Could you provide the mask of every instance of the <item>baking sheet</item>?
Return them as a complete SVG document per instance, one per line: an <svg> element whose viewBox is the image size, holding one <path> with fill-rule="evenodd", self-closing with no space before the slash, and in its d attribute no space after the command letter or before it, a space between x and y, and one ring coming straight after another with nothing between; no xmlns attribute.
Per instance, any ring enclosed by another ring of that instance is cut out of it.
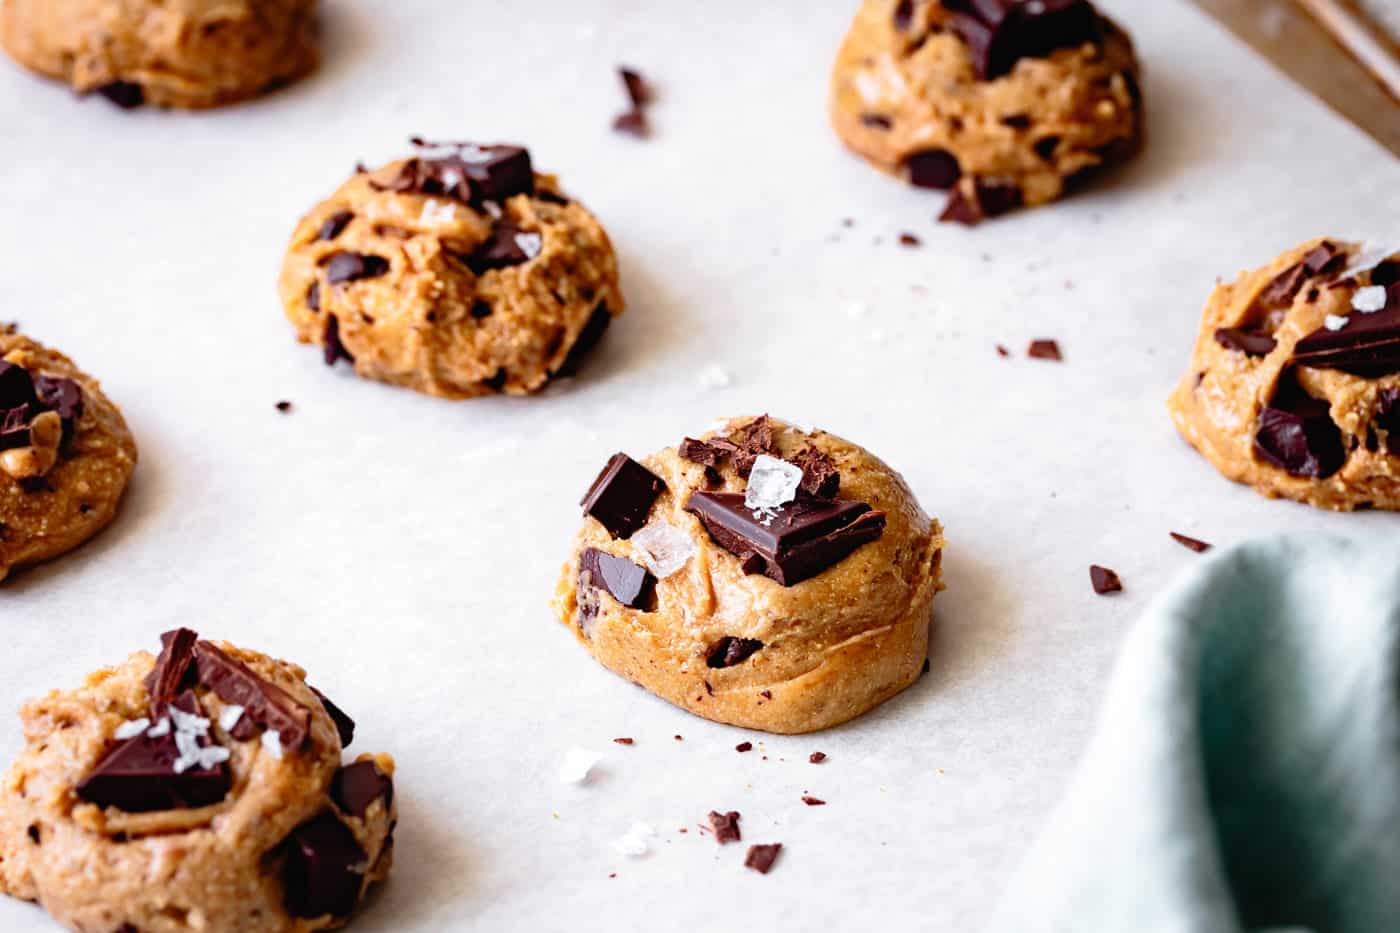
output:
<svg viewBox="0 0 1400 933"><path fill-rule="evenodd" d="M826 72L854 3L642 3L631 0L469 4L329 2L324 67L313 79L257 104L209 114L126 113L1 67L0 310L101 377L136 431L142 459L124 514L97 542L0 588L2 708L80 677L180 624L298 661L360 723L354 750L387 750L397 756L400 820L394 877L356 924L356 930L851 929L876 919L904 928L974 929L1058 795L1083 745L1118 641L1147 599L1197 556L1167 538L1171 529L1221 544L1280 530L1395 535L1393 514L1334 515L1262 499L1225 481L1175 437L1162 403L1184 368L1209 286L1310 236L1395 233L1400 164L1183 2L1104 0L1135 37L1145 64L1151 140L1143 158L1083 197L967 230L933 223L942 197L905 189L843 152L825 123ZM675 710L596 666L547 610L586 484L615 449L641 455L729 414L767 411L847 435L894 464L947 529L946 592L938 597L931 674L862 720L817 736L782 739L709 723ZM387 159L412 135L522 141L604 220L619 250L629 307L581 378L533 400L436 401L327 370L282 320L273 282L294 220L362 160ZM642 144L607 129L624 102L612 66L633 63L658 82L654 140ZM745 841L786 844L772 875L759 876L694 828L710 808L742 811ZM607 755L590 784L561 785L558 766L575 745ZM610 849L636 819L658 829L650 856L631 860ZM51 930L36 907L2 900L0 929ZM1088 563L1117 568L1128 589L1113 599L1090 593ZM1022 357L1029 338L1058 338L1067 358L1059 365ZM0 758L12 758L21 736L6 712ZM727 388L701 384L711 364L733 377ZM919 249L895 243L905 229L923 239Z"/></svg>

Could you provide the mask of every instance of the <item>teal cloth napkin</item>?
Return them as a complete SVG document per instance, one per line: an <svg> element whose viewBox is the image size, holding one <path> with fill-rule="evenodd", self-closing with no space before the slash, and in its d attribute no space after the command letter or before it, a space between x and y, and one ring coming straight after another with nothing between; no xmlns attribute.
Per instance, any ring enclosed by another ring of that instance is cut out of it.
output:
<svg viewBox="0 0 1400 933"><path fill-rule="evenodd" d="M1155 601L1126 640L1091 744L1066 795L1000 901L989 933L1219 933L1308 930L1317 933L1392 933L1400 927L1400 557L1400 534L1389 540L1287 539L1252 542L1211 557Z"/></svg>

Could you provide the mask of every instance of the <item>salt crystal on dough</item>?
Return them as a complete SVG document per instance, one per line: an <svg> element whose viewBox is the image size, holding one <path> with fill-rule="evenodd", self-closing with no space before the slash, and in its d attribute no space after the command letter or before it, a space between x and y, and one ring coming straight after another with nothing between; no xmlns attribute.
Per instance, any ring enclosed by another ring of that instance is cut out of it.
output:
<svg viewBox="0 0 1400 933"><path fill-rule="evenodd" d="M452 223L455 219L456 211L455 205L449 202L441 202L430 198L424 203L419 220L421 224L429 226L438 226Z"/></svg>
<svg viewBox="0 0 1400 933"><path fill-rule="evenodd" d="M745 493L745 506L759 518L770 518L775 515L777 509L795 498L802 478L802 471L799 467L765 454L757 457L752 468Z"/></svg>
<svg viewBox="0 0 1400 933"><path fill-rule="evenodd" d="M656 831L647 823L640 821L634 821L627 833L613 842L613 848L620 854L635 858L647 854L650 840L656 837Z"/></svg>
<svg viewBox="0 0 1400 933"><path fill-rule="evenodd" d="M118 740L124 740L132 738L144 732L150 725L149 718L142 717L134 720L127 721L118 726L114 732L113 737Z"/></svg>
<svg viewBox="0 0 1400 933"><path fill-rule="evenodd" d="M1352 297L1352 308L1362 313L1374 313L1384 309L1387 302L1387 291L1385 287L1377 285L1360 288Z"/></svg>
<svg viewBox="0 0 1400 933"><path fill-rule="evenodd" d="M280 732L273 730L267 730L263 732L260 740L261 748L275 759L281 759L283 754L283 746L280 737Z"/></svg>
<svg viewBox="0 0 1400 933"><path fill-rule="evenodd" d="M696 549L692 539L682 531L664 520L657 519L633 534L630 542L640 550L644 561L653 574L659 579L665 579L680 569L690 560Z"/></svg>
<svg viewBox="0 0 1400 933"><path fill-rule="evenodd" d="M542 249L542 236L538 233L517 233L514 238L516 244L529 259L533 259L539 255Z"/></svg>
<svg viewBox="0 0 1400 933"><path fill-rule="evenodd" d="M1341 316L1328 314L1323 322L1327 330L1335 332L1343 329L1348 322L1348 318Z"/></svg>
<svg viewBox="0 0 1400 933"><path fill-rule="evenodd" d="M560 780L565 783L581 784L586 781L592 769L601 758L598 754L575 746L566 752L559 774Z"/></svg>
<svg viewBox="0 0 1400 933"><path fill-rule="evenodd" d="M211 721L203 717L185 712L172 705L168 710L169 714L177 733L188 733L192 735L206 735Z"/></svg>
<svg viewBox="0 0 1400 933"><path fill-rule="evenodd" d="M235 726L244 713L244 707L236 704L231 704L224 707L219 714L219 724L222 730L229 733Z"/></svg>

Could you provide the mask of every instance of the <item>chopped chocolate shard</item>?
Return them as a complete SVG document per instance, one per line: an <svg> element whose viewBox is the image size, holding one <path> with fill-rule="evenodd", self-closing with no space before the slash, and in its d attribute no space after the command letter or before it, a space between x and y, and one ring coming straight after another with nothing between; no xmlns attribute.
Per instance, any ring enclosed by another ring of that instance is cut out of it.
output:
<svg viewBox="0 0 1400 933"><path fill-rule="evenodd" d="M813 764L820 764L827 760L827 755L819 750L810 754L809 758L809 762Z"/></svg>
<svg viewBox="0 0 1400 933"><path fill-rule="evenodd" d="M681 458L710 467L719 467L728 456L739 448L724 439L709 442L686 437L678 447L678 453Z"/></svg>
<svg viewBox="0 0 1400 933"><path fill-rule="evenodd" d="M1032 144L1032 148L1040 158L1046 161L1051 161L1055 154L1061 141L1059 136L1051 135L1040 138Z"/></svg>
<svg viewBox="0 0 1400 933"><path fill-rule="evenodd" d="M666 488L665 482L625 454L619 452L610 458L581 501L584 513L599 521L614 538L626 539L646 524L648 514L655 501Z"/></svg>
<svg viewBox="0 0 1400 933"><path fill-rule="evenodd" d="M1272 335L1259 331L1240 328L1219 328L1214 333L1214 338L1218 344L1228 349L1253 357L1265 357L1275 349L1277 342Z"/></svg>
<svg viewBox="0 0 1400 933"><path fill-rule="evenodd" d="M411 141L416 147L435 150L450 150L449 154L439 157L417 157L406 160L392 179L384 183L370 182L375 188L397 192L447 196L480 210L486 201L502 202L517 194L534 194L534 176L531 158L526 148L513 145L479 145L471 143L445 143L429 142L415 137Z"/></svg>
<svg viewBox="0 0 1400 933"><path fill-rule="evenodd" d="M746 753L752 750L753 746L751 742L746 741L736 745L735 750L740 753Z"/></svg>
<svg viewBox="0 0 1400 933"><path fill-rule="evenodd" d="M292 402L287 400L281 400L275 403L275 407L277 411L285 414L291 412L294 406Z"/></svg>
<svg viewBox="0 0 1400 933"><path fill-rule="evenodd" d="M464 262L478 277L491 270L502 269L525 263L531 258L521 245L520 238L524 233L522 229L509 220L500 220L492 229L486 240L482 243L470 254L464 257Z"/></svg>
<svg viewBox="0 0 1400 933"><path fill-rule="evenodd" d="M294 917L313 918L329 915L337 917L347 916L352 910L363 887L366 855L349 829L329 810L325 810L296 829L285 840L285 863L283 869L284 897L288 912Z"/></svg>
<svg viewBox="0 0 1400 933"><path fill-rule="evenodd" d="M740 820L740 813L736 811L721 812L712 810L708 815L708 821L717 843L722 844L741 841Z"/></svg>
<svg viewBox="0 0 1400 933"><path fill-rule="evenodd" d="M1388 291L1386 304L1382 310L1368 313L1353 313L1344 318L1345 324L1336 331L1324 325L1301 339L1294 347L1293 362L1310 367L1336 370L1366 378L1376 378L1400 372L1400 296Z"/></svg>
<svg viewBox="0 0 1400 933"><path fill-rule="evenodd" d="M343 251L332 254L326 265L326 274L327 282L332 285L382 276L389 271L390 265L388 260L376 255Z"/></svg>
<svg viewBox="0 0 1400 933"><path fill-rule="evenodd" d="M655 589L656 579L648 570L627 559L593 548L587 548L580 554L579 567L579 577L580 587L600 588L606 591L620 604L629 608L651 611Z"/></svg>
<svg viewBox="0 0 1400 933"><path fill-rule="evenodd" d="M1103 36L1101 21L1093 6L1086 0L1038 0L1031 2L1016 0L945 0L944 6L952 15L950 29L966 42L978 77L984 80L991 80L1009 73L1020 58L1043 57L1060 48L1101 41Z"/></svg>
<svg viewBox="0 0 1400 933"><path fill-rule="evenodd" d="M533 166L529 152L523 147L511 145L491 145L493 146L464 148L467 175L472 181L480 200L502 202L518 194L532 195L535 190Z"/></svg>
<svg viewBox="0 0 1400 933"><path fill-rule="evenodd" d="M638 109L651 102L653 96L651 88L638 70L627 67L619 67L618 72L629 100L633 107Z"/></svg>
<svg viewBox="0 0 1400 933"><path fill-rule="evenodd" d="M74 380L61 377L53 377L40 374L34 376L34 387L42 407L58 414L64 426L65 437L71 433L73 423L82 415L84 408L81 388Z"/></svg>
<svg viewBox="0 0 1400 933"><path fill-rule="evenodd" d="M305 301L309 309L313 311L319 311L321 306L320 299L320 285L319 281L313 281L307 289L305 296Z"/></svg>
<svg viewBox="0 0 1400 933"><path fill-rule="evenodd" d="M1330 416L1330 404L1325 400L1312 397L1302 388L1292 370L1284 370L1272 400L1260 413L1253 449L1262 460L1299 477L1324 479L1339 471L1346 457L1341 431Z"/></svg>
<svg viewBox="0 0 1400 933"><path fill-rule="evenodd" d="M1174 532L1169 532L1170 537L1178 543L1187 548L1197 553L1202 553L1211 549L1212 545L1206 542L1184 535Z"/></svg>
<svg viewBox="0 0 1400 933"><path fill-rule="evenodd" d="M352 744L355 730L355 721L324 694L316 688L307 684L309 688L321 702L323 707L334 723L342 748L345 748Z"/></svg>
<svg viewBox="0 0 1400 933"><path fill-rule="evenodd" d="M813 447L807 447L800 451L790 461L802 470L801 490L812 496L822 499L833 499L839 491L840 475L831 456Z"/></svg>
<svg viewBox="0 0 1400 933"><path fill-rule="evenodd" d="M885 130L891 129L893 124L891 119L885 115L872 113L866 113L861 115L860 120L863 125L874 129Z"/></svg>
<svg viewBox="0 0 1400 933"><path fill-rule="evenodd" d="M1372 432L1378 429L1386 433L1387 448L1390 454L1400 457L1400 389L1386 389L1377 394L1377 409L1372 421Z"/></svg>
<svg viewBox="0 0 1400 933"><path fill-rule="evenodd" d="M985 219L1002 215L1020 207L1023 202L1023 196L1019 187L1014 184L1003 184L974 179L971 197L967 196L961 187L954 190L938 220L945 222L954 222L970 226L976 225Z"/></svg>
<svg viewBox="0 0 1400 933"><path fill-rule="evenodd" d="M733 457L734 467L741 477L747 477L758 457L764 455L776 456L770 417L766 414L755 419L739 429L726 440L734 447ZM718 442L711 440L712 446Z"/></svg>
<svg viewBox="0 0 1400 933"><path fill-rule="evenodd" d="M192 630L184 627L161 634L162 649L146 681L146 685L150 698L149 704L150 718L154 721L164 714L167 706L188 686L194 660L194 648L199 636Z"/></svg>
<svg viewBox="0 0 1400 933"><path fill-rule="evenodd" d="M945 190L953 187L961 177L961 169L957 158L946 150L934 148L914 153L906 158L905 165L910 183L917 187Z"/></svg>
<svg viewBox="0 0 1400 933"><path fill-rule="evenodd" d="M1256 302L1265 309L1280 309L1289 307L1304 284L1310 278L1337 271L1346 260L1346 255L1330 242L1324 241L1307 253L1302 259L1274 277L1261 291Z"/></svg>
<svg viewBox="0 0 1400 933"><path fill-rule="evenodd" d="M386 808L393 800L393 784L391 779L381 771L372 760L366 759L339 768L333 777L330 790L332 799L343 812L357 817L363 816L373 802L383 797Z"/></svg>
<svg viewBox="0 0 1400 933"><path fill-rule="evenodd" d="M639 138L647 138L650 134L650 126L645 114L641 109L631 109L620 114L614 118L612 125L614 130Z"/></svg>
<svg viewBox="0 0 1400 933"><path fill-rule="evenodd" d="M283 749L295 750L301 747L309 735L310 712L283 689L262 678L245 665L208 641L198 641L195 647L195 661L200 682L226 703L243 706L245 716L265 729L277 732Z"/></svg>
<svg viewBox="0 0 1400 933"><path fill-rule="evenodd" d="M605 303L600 303L595 308L557 370L551 374L551 378L568 378L576 375L583 361L599 342L611 323L612 316Z"/></svg>
<svg viewBox="0 0 1400 933"><path fill-rule="evenodd" d="M764 559L763 574L785 586L792 586L820 573L837 563L863 545L882 536L886 521L885 513L873 510L868 504L851 501L825 501L803 495L777 509L776 515L760 520L744 505L744 494L696 491L690 497L684 508L698 517L716 543L742 559L756 554Z"/></svg>
<svg viewBox="0 0 1400 933"><path fill-rule="evenodd" d="M133 109L141 106L144 102L144 90L140 84L121 80L116 80L100 86L95 89L97 93L122 109Z"/></svg>
<svg viewBox="0 0 1400 933"><path fill-rule="evenodd" d="M1030 358L1041 359L1058 362L1062 361L1063 357L1057 341L1050 339L1036 339L1031 342L1028 348L1027 353Z"/></svg>
<svg viewBox="0 0 1400 933"><path fill-rule="evenodd" d="M328 366L334 366L337 361L344 359L353 366L355 361L353 356L345 347L339 338L339 325L338 318L332 314L327 316L323 334L323 342L322 347L324 364Z"/></svg>
<svg viewBox="0 0 1400 933"><path fill-rule="evenodd" d="M319 229L317 239L321 241L328 241L336 239L354 217L353 212L346 210L342 210L331 215L324 221Z"/></svg>
<svg viewBox="0 0 1400 933"><path fill-rule="evenodd" d="M1111 569L1098 565L1091 565L1089 569L1091 584L1095 593L1099 595L1104 595L1122 591L1123 587L1119 576Z"/></svg>
<svg viewBox="0 0 1400 933"><path fill-rule="evenodd" d="M772 868L783 847L781 843L776 844L760 844L750 846L744 863L746 867L766 875Z"/></svg>
<svg viewBox="0 0 1400 933"><path fill-rule="evenodd" d="M24 404L5 411L0 419L0 450L25 447L31 443L30 425L38 410L37 405Z"/></svg>
<svg viewBox="0 0 1400 933"><path fill-rule="evenodd" d="M826 805L826 801L809 795L804 795L800 798L803 803L809 806L822 806Z"/></svg>
<svg viewBox="0 0 1400 933"><path fill-rule="evenodd" d="M33 379L27 369L11 362L0 360L0 409L10 409L28 405L37 405L38 399L34 386Z"/></svg>
<svg viewBox="0 0 1400 933"><path fill-rule="evenodd" d="M763 642L758 640L726 636L710 646L706 653L707 666L714 669L728 668L742 663L758 651L763 648Z"/></svg>

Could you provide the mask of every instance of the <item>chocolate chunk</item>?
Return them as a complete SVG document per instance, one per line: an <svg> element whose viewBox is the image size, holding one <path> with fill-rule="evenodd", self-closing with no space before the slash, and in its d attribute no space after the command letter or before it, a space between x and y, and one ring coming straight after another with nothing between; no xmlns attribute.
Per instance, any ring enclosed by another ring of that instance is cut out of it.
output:
<svg viewBox="0 0 1400 933"><path fill-rule="evenodd" d="M37 406L39 400L34 385L34 381L28 370L14 363L0 360L0 409L8 410L26 405Z"/></svg>
<svg viewBox="0 0 1400 933"><path fill-rule="evenodd" d="M354 214L346 209L333 214L324 221L319 230L317 240L322 241L335 240L353 218Z"/></svg>
<svg viewBox="0 0 1400 933"><path fill-rule="evenodd" d="M345 748L352 744L355 730L355 724L354 720L317 688L307 685L321 702L323 707L334 723L342 748Z"/></svg>
<svg viewBox="0 0 1400 933"><path fill-rule="evenodd" d="M907 232L901 232L898 237L898 241L901 245L909 247L916 247L921 245L921 240L914 234Z"/></svg>
<svg viewBox="0 0 1400 933"><path fill-rule="evenodd" d="M493 309L490 303L481 299L475 299L470 309L470 315L475 319L483 319L489 316L493 313Z"/></svg>
<svg viewBox="0 0 1400 933"><path fill-rule="evenodd" d="M386 809L393 800L393 782L387 775L383 774L372 760L366 759L339 768L333 777L331 785L331 797L341 810L353 816L363 816L373 801L384 798Z"/></svg>
<svg viewBox="0 0 1400 933"><path fill-rule="evenodd" d="M321 306L320 299L320 285L319 281L313 281L306 291L305 301L309 309L313 311L319 311Z"/></svg>
<svg viewBox="0 0 1400 933"><path fill-rule="evenodd" d="M726 440L737 448L733 454L734 467L741 477L748 477L754 463L760 455L776 455L770 417L766 414L755 419L739 429Z"/></svg>
<svg viewBox="0 0 1400 933"><path fill-rule="evenodd" d="M804 795L800 798L803 803L809 806L822 806L826 805L826 801L809 795Z"/></svg>
<svg viewBox="0 0 1400 933"><path fill-rule="evenodd" d="M114 104L123 109L133 109L141 106L144 102L144 90L140 84L120 80L116 80L95 88L96 92Z"/></svg>
<svg viewBox="0 0 1400 933"><path fill-rule="evenodd" d="M614 538L626 539L646 524L648 514L655 501L666 488L664 481L625 454L619 452L611 457L580 502L584 513L599 521Z"/></svg>
<svg viewBox="0 0 1400 933"><path fill-rule="evenodd" d="M313 918L328 915L339 917L348 915L354 907L363 886L366 856L350 830L329 810L325 810L296 829L285 840L285 862L282 873L287 911L294 917Z"/></svg>
<svg viewBox="0 0 1400 933"><path fill-rule="evenodd" d="M1031 124L1031 119L1026 114L1015 114L1003 117L998 121L1009 128L1019 130L1024 130L1029 128Z"/></svg>
<svg viewBox="0 0 1400 933"><path fill-rule="evenodd" d="M478 276L482 275L491 270L500 269L522 264L531 258L520 245L518 238L523 232L519 227L509 220L501 220L495 224L486 240L482 243L470 254L464 257L465 264Z"/></svg>
<svg viewBox="0 0 1400 933"><path fill-rule="evenodd" d="M810 495L822 499L833 499L839 491L840 475L831 456L813 447L807 447L797 453L790 461L802 470L801 489Z"/></svg>
<svg viewBox="0 0 1400 933"><path fill-rule="evenodd" d="M1305 282L1310 278L1339 270L1346 258L1345 254L1329 241L1324 241L1312 249L1301 259L1274 277L1259 293L1257 303L1265 309L1280 309L1289 307Z"/></svg>
<svg viewBox="0 0 1400 933"><path fill-rule="evenodd" d="M192 630L184 627L161 634L162 649L145 683L150 697L149 703L150 717L154 721L164 714L166 708L189 683L194 659L194 648L199 636Z"/></svg>
<svg viewBox="0 0 1400 933"><path fill-rule="evenodd" d="M614 743L622 745L630 746L634 744L634 739L631 737L619 737L613 739Z"/></svg>
<svg viewBox="0 0 1400 933"><path fill-rule="evenodd" d="M230 789L231 779L227 763L220 763L211 768L191 767L180 773L175 773L174 764L180 754L173 730L153 739L145 732L124 741L99 762L74 790L80 798L103 807L111 807L127 812L148 812L209 805L222 800ZM186 691L171 702L185 713L202 714L193 692ZM209 740L202 736L195 739L200 747L209 747Z"/></svg>
<svg viewBox="0 0 1400 933"><path fill-rule="evenodd" d="M81 387L72 379L61 377L52 377L41 374L34 376L34 387L42 407L59 415L62 422L65 438L71 435L74 424L81 416L84 410L84 405Z"/></svg>
<svg viewBox="0 0 1400 933"><path fill-rule="evenodd" d="M511 145L492 145L471 150L465 160L467 174L474 184L475 190L481 200L502 202L518 194L532 195L535 190L534 174L530 154L524 147Z"/></svg>
<svg viewBox="0 0 1400 933"><path fill-rule="evenodd" d="M587 548L580 553L579 568L579 585L604 589L620 604L629 608L651 611L656 581L655 577L646 569L627 559L593 548Z"/></svg>
<svg viewBox="0 0 1400 933"><path fill-rule="evenodd" d="M714 669L728 668L740 664L762 648L764 642L754 639L740 638L732 636L725 636L710 646L706 653L707 666Z"/></svg>
<svg viewBox="0 0 1400 933"><path fill-rule="evenodd" d="M388 272L390 267L388 260L376 255L351 252L337 252L330 257L326 267L327 282L333 285L381 276Z"/></svg>
<svg viewBox="0 0 1400 933"><path fill-rule="evenodd" d="M1015 0L945 0L944 7L952 14L950 26L968 45L975 71L982 80L991 80L1008 73L1021 58L1046 56L1057 49L1102 40L1103 32L1098 14L1087 0L1038 0L1034 4Z"/></svg>
<svg viewBox="0 0 1400 933"><path fill-rule="evenodd" d="M611 323L612 316L605 303L599 303L595 308L557 370L551 374L551 378L568 378L576 375L583 361L599 342Z"/></svg>
<svg viewBox="0 0 1400 933"><path fill-rule="evenodd" d="M717 842L722 845L731 842L741 841L741 833L739 825L740 813L736 811L721 812L712 810L708 815L708 821Z"/></svg>
<svg viewBox="0 0 1400 933"><path fill-rule="evenodd" d="M1378 285L1390 289L1400 284L1400 261L1389 259L1383 261L1371 270L1370 280L1372 285Z"/></svg>
<svg viewBox="0 0 1400 933"><path fill-rule="evenodd" d="M1294 347L1293 362L1309 367L1331 369L1366 378L1376 378L1400 372L1400 295L1388 292L1388 302L1381 311L1369 313L1353 313L1346 318L1346 324L1339 330L1333 331L1324 326L1303 337Z"/></svg>
<svg viewBox="0 0 1400 933"><path fill-rule="evenodd" d="M974 178L971 197L965 195L961 187L954 190L938 220L945 222L954 222L972 226L986 219L1002 215L1021 206L1023 198L1020 188L1013 184L1003 184L986 181Z"/></svg>
<svg viewBox="0 0 1400 933"><path fill-rule="evenodd" d="M1174 532L1169 532L1170 537L1178 543L1191 550L1198 553L1202 553L1211 549L1212 545L1206 542L1184 535Z"/></svg>
<svg viewBox="0 0 1400 933"><path fill-rule="evenodd" d="M765 561L761 572L784 586L792 586L820 573L837 563L861 546L882 536L886 521L885 513L873 510L868 504L850 501L825 501L805 496L780 507L775 516L761 521L744 505L744 494L697 491L690 496L685 509L698 517L716 543L743 559L756 554Z"/></svg>
<svg viewBox="0 0 1400 933"><path fill-rule="evenodd" d="M753 746L751 742L746 741L736 745L735 750L740 753L746 753L752 750Z"/></svg>
<svg viewBox="0 0 1400 933"><path fill-rule="evenodd" d="M709 442L686 437L678 447L678 454L681 458L710 467L719 467L729 455L739 448L727 441Z"/></svg>
<svg viewBox="0 0 1400 933"><path fill-rule="evenodd" d="M1091 584L1096 594L1103 595L1122 591L1123 587L1119 576L1111 569L1097 565L1091 565L1089 569Z"/></svg>
<svg viewBox="0 0 1400 933"><path fill-rule="evenodd" d="M244 715L265 729L277 732L282 748L290 750L299 749L309 736L310 712L283 689L262 678L248 667L208 641L198 641L195 647L195 660L199 681L226 703L244 706Z"/></svg>
<svg viewBox="0 0 1400 933"><path fill-rule="evenodd" d="M825 753L818 751L809 754L809 762L813 764L820 764L827 760L827 756Z"/></svg>
<svg viewBox="0 0 1400 933"><path fill-rule="evenodd" d="M1385 431L1387 435L1387 448L1390 454L1400 457L1400 389L1386 389L1377 394L1377 409L1372 422L1372 429Z"/></svg>
<svg viewBox="0 0 1400 933"><path fill-rule="evenodd" d="M745 867L749 868L766 875L772 868L783 848L782 844L761 844L750 846L745 859Z"/></svg>
<svg viewBox="0 0 1400 933"><path fill-rule="evenodd" d="M893 22L896 29L902 32L907 31L912 23L914 11L914 0L898 0L893 15Z"/></svg>
<svg viewBox="0 0 1400 933"><path fill-rule="evenodd" d="M652 101L652 91L643 77L638 70L626 67L619 67L618 72L629 100L634 108L639 109Z"/></svg>
<svg viewBox="0 0 1400 933"><path fill-rule="evenodd" d="M1329 402L1309 396L1298 382L1293 370L1284 370L1272 400L1260 413L1254 444L1254 452L1261 459L1298 477L1323 479L1331 476L1341 468L1346 457L1341 431L1331 418Z"/></svg>
<svg viewBox="0 0 1400 933"><path fill-rule="evenodd" d="M861 114L860 120L863 125L874 129L887 130L891 129L893 124L889 117L879 114L871 113Z"/></svg>
<svg viewBox="0 0 1400 933"><path fill-rule="evenodd" d="M25 404L3 412L3 417L0 417L0 450L10 449L29 446L31 439L30 425L38 410L36 405Z"/></svg>
<svg viewBox="0 0 1400 933"><path fill-rule="evenodd" d="M337 317L333 314L327 316L323 334L323 359L326 366L333 366L339 360L344 359L353 366L355 361L353 356L344 346L339 337L339 325Z"/></svg>
<svg viewBox="0 0 1400 933"><path fill-rule="evenodd" d="M1243 353L1248 356L1257 357L1266 356L1275 349L1277 342L1273 336L1264 332L1240 328L1219 328L1213 333L1216 342L1227 349Z"/></svg>
<svg viewBox="0 0 1400 933"><path fill-rule="evenodd" d="M614 130L639 138L647 138L650 134L650 127L644 112L639 109L631 109L620 114L614 118L612 125Z"/></svg>
<svg viewBox="0 0 1400 933"><path fill-rule="evenodd" d="M1063 356L1056 340L1050 339L1036 339L1031 342L1027 351L1028 357L1058 362L1063 360Z"/></svg>
<svg viewBox="0 0 1400 933"><path fill-rule="evenodd" d="M945 190L953 187L961 177L961 169L957 158L951 153L945 150L936 148L913 153L904 160L909 182L917 187Z"/></svg>
<svg viewBox="0 0 1400 933"><path fill-rule="evenodd" d="M410 141L419 148L454 149L454 153L441 157L416 157L405 161L395 176L386 183L371 182L376 188L403 193L417 193L450 197L479 209L485 201L501 202L518 194L533 194L535 189L533 168L528 150L516 145L479 145L472 143L444 143L428 142L416 137Z"/></svg>
<svg viewBox="0 0 1400 933"><path fill-rule="evenodd" d="M1052 160L1056 152L1061 141L1059 136L1051 135L1040 138L1032 144L1032 148L1040 158L1048 162Z"/></svg>
<svg viewBox="0 0 1400 933"><path fill-rule="evenodd" d="M499 392L504 387L508 376L507 371L504 367L500 367L490 378L483 380L483 384L493 391Z"/></svg>

